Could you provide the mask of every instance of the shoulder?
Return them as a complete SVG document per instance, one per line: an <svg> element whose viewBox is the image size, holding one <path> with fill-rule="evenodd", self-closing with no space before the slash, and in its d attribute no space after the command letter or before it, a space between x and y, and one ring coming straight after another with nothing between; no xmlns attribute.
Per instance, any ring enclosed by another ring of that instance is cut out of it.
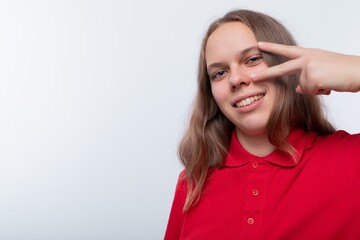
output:
<svg viewBox="0 0 360 240"><path fill-rule="evenodd" d="M313 137L309 138L308 143L305 148L304 151L303 159L314 160L313 163L325 164L329 166L332 164L336 165L337 164L344 164L348 163L354 167L358 165L360 170L360 134L350 134L342 129L331 134L325 135L319 135L314 132L309 133Z"/></svg>
<svg viewBox="0 0 360 240"><path fill-rule="evenodd" d="M324 163L329 168L332 166L337 169L342 169L342 171L348 170L348 172L354 174L359 178L360 176L360 134L351 134L343 130L339 130L331 134L323 136L317 136L314 141L311 148L309 154L318 161Z"/></svg>
<svg viewBox="0 0 360 240"><path fill-rule="evenodd" d="M179 205L183 205L181 207L184 205L187 193L186 173L186 171L184 170L182 170L179 175L176 186L175 191L174 202Z"/></svg>
<svg viewBox="0 0 360 240"><path fill-rule="evenodd" d="M176 192L174 193L181 192L182 192L186 194L186 171L185 169L181 171L178 177L178 178L176 186Z"/></svg>
<svg viewBox="0 0 360 240"><path fill-rule="evenodd" d="M171 209L167 226L164 239L179 239L181 234L182 225L184 220L184 215L183 208L186 198L187 190L185 176L185 170L183 170L179 175L178 181L176 187L175 193Z"/></svg>
<svg viewBox="0 0 360 240"><path fill-rule="evenodd" d="M315 145L319 145L328 148L328 150L341 150L338 148L342 148L344 150L349 150L349 149L353 150L357 149L360 150L360 134L351 134L343 130L339 130L331 134L323 136L317 136L314 142ZM328 147L332 146L330 147L336 147L335 149L331 149Z"/></svg>

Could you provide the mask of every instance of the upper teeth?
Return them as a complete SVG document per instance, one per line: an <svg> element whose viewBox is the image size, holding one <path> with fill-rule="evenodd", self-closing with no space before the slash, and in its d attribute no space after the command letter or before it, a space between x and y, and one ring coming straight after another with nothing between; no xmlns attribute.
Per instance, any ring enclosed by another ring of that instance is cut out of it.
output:
<svg viewBox="0 0 360 240"><path fill-rule="evenodd" d="M258 95L257 95L250 97L249 97L238 102L236 104L237 107L243 107L248 105L264 97L264 95L262 94Z"/></svg>

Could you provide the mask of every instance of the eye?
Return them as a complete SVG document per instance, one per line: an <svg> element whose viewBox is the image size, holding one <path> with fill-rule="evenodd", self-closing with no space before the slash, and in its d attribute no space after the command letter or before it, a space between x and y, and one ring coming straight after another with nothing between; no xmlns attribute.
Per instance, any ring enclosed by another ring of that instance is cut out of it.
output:
<svg viewBox="0 0 360 240"><path fill-rule="evenodd" d="M211 80L216 80L220 79L225 76L226 72L225 70L220 70L216 72L211 76Z"/></svg>
<svg viewBox="0 0 360 240"><path fill-rule="evenodd" d="M246 65L251 66L255 66L262 62L263 60L263 59L262 55L258 55L251 57L246 61Z"/></svg>

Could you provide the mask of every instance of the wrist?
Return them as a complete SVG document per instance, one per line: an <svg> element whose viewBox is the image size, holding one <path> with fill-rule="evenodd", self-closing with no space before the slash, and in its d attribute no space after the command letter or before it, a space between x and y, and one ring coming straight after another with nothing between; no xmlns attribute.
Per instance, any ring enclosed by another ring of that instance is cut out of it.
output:
<svg viewBox="0 0 360 240"><path fill-rule="evenodd" d="M346 82L345 87L342 91L351 92L359 92L360 90L360 56L350 55L344 55L347 56L343 59L346 60L342 63L345 63L344 68L338 70L344 70L343 75L343 81L345 81Z"/></svg>
<svg viewBox="0 0 360 240"><path fill-rule="evenodd" d="M353 74L352 78L354 86L354 92L359 92L360 90L360 56L353 56L354 60L353 58L354 65L353 70Z"/></svg>

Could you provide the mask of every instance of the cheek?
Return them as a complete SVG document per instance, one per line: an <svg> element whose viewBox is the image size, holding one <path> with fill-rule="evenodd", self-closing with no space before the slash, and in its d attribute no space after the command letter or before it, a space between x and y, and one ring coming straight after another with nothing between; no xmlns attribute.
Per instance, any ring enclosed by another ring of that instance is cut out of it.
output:
<svg viewBox="0 0 360 240"><path fill-rule="evenodd" d="M227 95L225 90L224 87L221 86L221 84L217 83L211 85L211 90L214 98L218 105L225 99Z"/></svg>
<svg viewBox="0 0 360 240"><path fill-rule="evenodd" d="M275 103L277 95L277 89L275 85L276 84L272 84L269 88L269 93L271 109L272 109Z"/></svg>
<svg viewBox="0 0 360 240"><path fill-rule="evenodd" d="M264 70L268 68L269 68L265 62L264 62L260 64L253 69L255 72Z"/></svg>

